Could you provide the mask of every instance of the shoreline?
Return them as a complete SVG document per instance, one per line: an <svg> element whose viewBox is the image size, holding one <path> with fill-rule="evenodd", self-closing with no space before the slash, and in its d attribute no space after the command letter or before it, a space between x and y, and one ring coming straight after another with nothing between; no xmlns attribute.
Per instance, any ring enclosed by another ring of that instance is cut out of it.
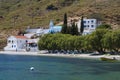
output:
<svg viewBox="0 0 120 80"><path fill-rule="evenodd" d="M35 56L45 56L56 57L60 57L71 58L75 58L88 59L95 59L100 60L101 57L113 58L114 56L119 62L120 60L120 55L97 55L83 54L47 54L39 52L17 52L13 51L15 52L11 51L0 51L0 54L11 55L22 55Z"/></svg>

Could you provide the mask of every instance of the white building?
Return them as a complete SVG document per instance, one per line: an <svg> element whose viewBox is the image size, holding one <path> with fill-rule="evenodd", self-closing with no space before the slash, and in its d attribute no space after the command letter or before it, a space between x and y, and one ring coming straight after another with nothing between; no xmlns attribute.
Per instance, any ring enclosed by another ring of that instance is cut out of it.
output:
<svg viewBox="0 0 120 80"><path fill-rule="evenodd" d="M38 51L38 47L37 42L38 44L39 37L38 38L34 38L34 36L39 36L45 34L48 34L49 33L49 29L43 29L40 28L36 29L28 29L26 30L26 34L23 35L25 36L11 36L7 38L7 46L5 47L4 48L5 51Z"/></svg>
<svg viewBox="0 0 120 80"><path fill-rule="evenodd" d="M49 33L49 29L45 29L39 28L37 29L28 29L26 30L27 34L24 35L26 36L30 36L28 37L35 35L39 36L44 34L48 34Z"/></svg>
<svg viewBox="0 0 120 80"><path fill-rule="evenodd" d="M27 42L27 37L23 36L12 36L8 37L7 41L7 45L8 46L4 47L5 52L6 50L9 51L20 51L24 49L25 49L25 45Z"/></svg>
<svg viewBox="0 0 120 80"><path fill-rule="evenodd" d="M38 46L39 36L44 34L48 34L49 33L49 29L43 29L40 28L36 29L28 29L26 30L26 34L23 35L25 36L12 36L8 37L7 42L7 46L5 47L4 48L5 51L39 51L38 48ZM35 35L35 39L34 37Z"/></svg>
<svg viewBox="0 0 120 80"><path fill-rule="evenodd" d="M35 39L28 39L26 46L26 51L31 51L32 52L39 51L38 47L38 43L39 39L37 38Z"/></svg>
<svg viewBox="0 0 120 80"><path fill-rule="evenodd" d="M10 36L9 38L8 36L7 42L7 46L5 47L4 48L5 51L38 51L38 47L37 43L39 39L32 39L28 38L25 36Z"/></svg>
<svg viewBox="0 0 120 80"><path fill-rule="evenodd" d="M97 27L101 24L96 20L98 19L83 19L84 23L84 28L83 35L86 35L92 33L94 30L95 32L96 27ZM79 32L80 32L81 22L81 21L80 19L77 23Z"/></svg>

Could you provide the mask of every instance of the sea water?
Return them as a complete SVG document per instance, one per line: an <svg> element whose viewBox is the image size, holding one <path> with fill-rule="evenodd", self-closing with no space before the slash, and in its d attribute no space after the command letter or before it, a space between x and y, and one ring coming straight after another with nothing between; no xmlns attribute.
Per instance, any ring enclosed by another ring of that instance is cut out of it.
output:
<svg viewBox="0 0 120 80"><path fill-rule="evenodd" d="M30 56L6 55L0 55L0 80L120 80L120 62L113 62L115 63L107 62L103 62L99 60L87 59L69 58L52 57L38 56ZM34 71L33 69L31 72L30 67L34 67Z"/></svg>

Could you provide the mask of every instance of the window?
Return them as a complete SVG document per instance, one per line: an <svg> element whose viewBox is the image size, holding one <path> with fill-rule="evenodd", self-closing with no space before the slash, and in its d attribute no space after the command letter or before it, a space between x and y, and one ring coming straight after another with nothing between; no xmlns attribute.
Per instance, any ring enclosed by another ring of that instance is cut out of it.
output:
<svg viewBox="0 0 120 80"><path fill-rule="evenodd" d="M29 46L32 47L37 47L37 44L35 43L30 43Z"/></svg>
<svg viewBox="0 0 120 80"><path fill-rule="evenodd" d="M88 26L89 28L89 25Z"/></svg>
<svg viewBox="0 0 120 80"><path fill-rule="evenodd" d="M10 41L12 40L8 40L8 43L12 42Z"/></svg>
<svg viewBox="0 0 120 80"><path fill-rule="evenodd" d="M16 47L16 45L13 46Z"/></svg>
<svg viewBox="0 0 120 80"><path fill-rule="evenodd" d="M86 23L86 21L83 22Z"/></svg>
<svg viewBox="0 0 120 80"><path fill-rule="evenodd" d="M94 26L95 25L91 25L92 29Z"/></svg>
<svg viewBox="0 0 120 80"><path fill-rule="evenodd" d="M12 47L13 49L13 44Z"/></svg>
<svg viewBox="0 0 120 80"><path fill-rule="evenodd" d="M29 40L26 40L26 44L28 41Z"/></svg>
<svg viewBox="0 0 120 80"><path fill-rule="evenodd" d="M84 25L84 28L86 28L86 25Z"/></svg>
<svg viewBox="0 0 120 80"><path fill-rule="evenodd" d="M89 21L88 22L89 24Z"/></svg>
<svg viewBox="0 0 120 80"><path fill-rule="evenodd" d="M92 23L95 21L91 20L91 24Z"/></svg>

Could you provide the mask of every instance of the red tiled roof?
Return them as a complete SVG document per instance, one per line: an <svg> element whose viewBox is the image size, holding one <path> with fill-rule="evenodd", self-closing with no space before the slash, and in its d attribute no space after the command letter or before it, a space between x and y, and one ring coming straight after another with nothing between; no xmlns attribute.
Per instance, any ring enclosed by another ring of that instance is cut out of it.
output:
<svg viewBox="0 0 120 80"><path fill-rule="evenodd" d="M23 39L27 39L27 37L23 36L15 36L16 38Z"/></svg>

